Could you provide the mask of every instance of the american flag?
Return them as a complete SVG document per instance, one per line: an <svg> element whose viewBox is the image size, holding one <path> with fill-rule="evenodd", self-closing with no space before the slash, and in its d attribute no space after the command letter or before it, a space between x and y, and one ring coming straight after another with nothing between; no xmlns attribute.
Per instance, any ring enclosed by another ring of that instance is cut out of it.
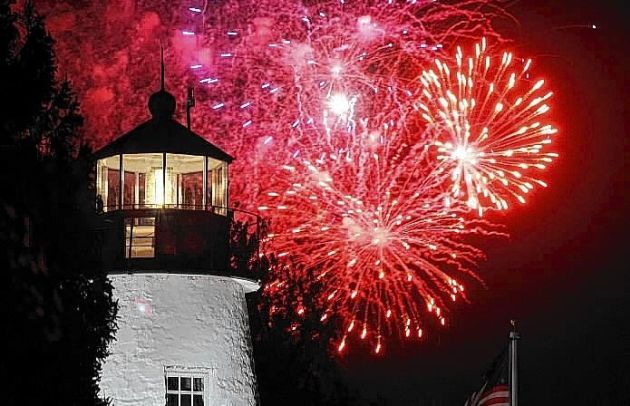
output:
<svg viewBox="0 0 630 406"><path fill-rule="evenodd" d="M484 375L484 382L479 391L473 393L466 402L464 406L510 406L510 391L508 383L509 373L509 354L507 346L494 361L488 370Z"/></svg>

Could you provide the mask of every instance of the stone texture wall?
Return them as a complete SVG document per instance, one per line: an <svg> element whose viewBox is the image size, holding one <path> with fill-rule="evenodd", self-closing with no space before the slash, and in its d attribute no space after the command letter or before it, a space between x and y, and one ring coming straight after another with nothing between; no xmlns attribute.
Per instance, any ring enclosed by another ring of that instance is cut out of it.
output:
<svg viewBox="0 0 630 406"><path fill-rule="evenodd" d="M256 405L256 384L253 370L251 345L244 288L238 281L228 278L206 275L156 274L137 274L111 275L119 307L117 339L110 348L111 353L103 368L100 393L113 399L115 405L148 405L163 406L165 402L165 367L194 368L207 374L205 405Z"/></svg>

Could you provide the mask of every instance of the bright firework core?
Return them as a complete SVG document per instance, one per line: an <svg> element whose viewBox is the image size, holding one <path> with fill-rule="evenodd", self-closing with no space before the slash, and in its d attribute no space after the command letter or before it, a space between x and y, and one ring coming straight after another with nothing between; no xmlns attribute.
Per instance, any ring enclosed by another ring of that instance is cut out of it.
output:
<svg viewBox="0 0 630 406"><path fill-rule="evenodd" d="M363 225L359 225L356 221L349 217L343 217L342 224L347 228L348 234L348 240L357 243L364 243L371 244L375 246L383 247L387 245L390 237L390 233L386 226L382 225L378 225L379 221L375 220L370 221L368 216L368 224Z"/></svg>
<svg viewBox="0 0 630 406"><path fill-rule="evenodd" d="M376 227L372 231L372 244L380 246L385 246L388 242L389 234L388 230L381 228Z"/></svg>
<svg viewBox="0 0 630 406"><path fill-rule="evenodd" d="M477 158L476 152L472 147L468 146L458 146L453 149L452 158L458 161L458 165L463 165L470 164L474 165L476 162L476 156Z"/></svg>
<svg viewBox="0 0 630 406"><path fill-rule="evenodd" d="M335 114L339 116L343 116L347 114L351 108L351 102L345 95L341 94L336 94L332 96L328 102L328 108Z"/></svg>

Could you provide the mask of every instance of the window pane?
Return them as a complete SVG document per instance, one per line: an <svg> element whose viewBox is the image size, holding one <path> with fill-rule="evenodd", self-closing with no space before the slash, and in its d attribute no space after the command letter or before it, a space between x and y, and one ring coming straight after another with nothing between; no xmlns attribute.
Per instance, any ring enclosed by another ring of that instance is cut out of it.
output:
<svg viewBox="0 0 630 406"><path fill-rule="evenodd" d="M182 394L181 397L181 406L191 406L191 395L189 394Z"/></svg>
<svg viewBox="0 0 630 406"><path fill-rule="evenodd" d="M125 170L124 172L123 187L124 191L123 198L123 207L126 209L133 209L137 201L136 195L138 191L136 173Z"/></svg>
<svg viewBox="0 0 630 406"><path fill-rule="evenodd" d="M101 207L103 211L107 211L108 195L108 187L109 173L108 175L109 168L108 163L112 165L115 164L106 159L102 159L97 161L96 188L96 194L97 204Z"/></svg>
<svg viewBox="0 0 630 406"><path fill-rule="evenodd" d="M163 199L162 154L123 154L123 163L125 174L124 184L125 196L125 206L132 204L136 204L138 208L146 208L161 207Z"/></svg>
<svg viewBox="0 0 630 406"><path fill-rule="evenodd" d="M170 390L178 390L179 388L178 381L178 377L168 377L167 380L167 389Z"/></svg>
<svg viewBox="0 0 630 406"><path fill-rule="evenodd" d="M206 179L206 210L212 210L213 202L213 169L217 161L211 158L207 158L208 162L208 167Z"/></svg>
<svg viewBox="0 0 630 406"><path fill-rule="evenodd" d="M146 203L146 173L139 173L138 176L138 207L140 208L145 207Z"/></svg>
<svg viewBox="0 0 630 406"><path fill-rule="evenodd" d="M107 185L108 183L107 191L107 195L106 206L108 210L118 209L119 200L120 184L120 174L119 170L115 169L107 168Z"/></svg>
<svg viewBox="0 0 630 406"><path fill-rule="evenodd" d="M204 404L202 395L193 395L193 406L203 406Z"/></svg>
<svg viewBox="0 0 630 406"><path fill-rule="evenodd" d="M203 172L196 173L182 174L180 176L180 184L181 196L179 196L179 206L186 209L201 209L203 206Z"/></svg>
<svg viewBox="0 0 630 406"><path fill-rule="evenodd" d="M194 378L193 381L193 390L196 391L203 391L203 378Z"/></svg>
<svg viewBox="0 0 630 406"><path fill-rule="evenodd" d="M226 215L228 203L227 198L228 179L227 176L227 164L228 163L210 158L208 160L208 190L209 198L211 195L211 204L216 214Z"/></svg>
<svg viewBox="0 0 630 406"><path fill-rule="evenodd" d="M189 377L182 377L181 380L181 390L184 391L190 391L191 389L191 378Z"/></svg>
<svg viewBox="0 0 630 406"><path fill-rule="evenodd" d="M169 406L179 406L178 399L178 395L176 394L168 394L167 396L167 400L166 405Z"/></svg>
<svg viewBox="0 0 630 406"><path fill-rule="evenodd" d="M223 204L223 185L222 181L223 177L223 168L220 164L214 171L213 176L214 174L213 185L213 205L218 208L222 208Z"/></svg>
<svg viewBox="0 0 630 406"><path fill-rule="evenodd" d="M97 197L98 195L104 204L103 211L109 211L118 209L120 193L120 160L119 155L103 159L102 159L97 162Z"/></svg>
<svg viewBox="0 0 630 406"><path fill-rule="evenodd" d="M189 209L203 209L203 179L204 157L200 156L177 154L167 154L166 158L167 166L167 175L166 204L170 207Z"/></svg>

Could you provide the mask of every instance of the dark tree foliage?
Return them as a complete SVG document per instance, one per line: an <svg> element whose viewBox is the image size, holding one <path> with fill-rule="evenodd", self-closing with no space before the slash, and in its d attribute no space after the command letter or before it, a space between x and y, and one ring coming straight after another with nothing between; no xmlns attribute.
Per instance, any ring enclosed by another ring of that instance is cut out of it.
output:
<svg viewBox="0 0 630 406"><path fill-rule="evenodd" d="M284 287L281 300L268 296L265 291L257 292L250 302L250 318L253 340L255 364L261 404L341 405L357 404L358 400L352 396L330 343L337 335L334 320L323 324L320 319L322 315L320 304L313 299L319 286L314 282L315 278L294 278L292 273L287 273L283 279ZM273 258L272 266L279 266ZM289 264L294 268L300 264Z"/></svg>
<svg viewBox="0 0 630 406"><path fill-rule="evenodd" d="M254 279L261 279L265 274L269 267L266 257L260 256L260 251L261 245L260 241L262 236L266 235L267 230L267 226L265 222L254 214L240 213L235 214L240 218L233 218L230 227L230 269L233 274Z"/></svg>
<svg viewBox="0 0 630 406"><path fill-rule="evenodd" d="M89 188L92 173L88 150L80 141L81 118L77 101L67 81L56 82L53 41L46 31L44 22L29 3L19 12L11 2L1 0L0 5L0 116L0 315L3 326L0 333L2 340L0 375L2 404L101 405L107 403L98 397L98 386L101 364L107 354L107 344L114 338L116 305L112 297L112 287L104 272L93 261L99 243L90 232L94 214L94 205Z"/></svg>
<svg viewBox="0 0 630 406"><path fill-rule="evenodd" d="M267 224L259 219L252 228L254 221L234 223L231 234L232 260L232 271L239 275L259 279L263 288L248 296L248 306L260 405L343 405L364 404L349 388L330 342L338 336L334 320L321 323L321 305L315 299L319 286L315 278L295 278L296 272L287 272L282 274L283 289L272 293L267 287L272 280L272 272L275 276L283 269L296 269L300 263L280 264L276 258L259 255L261 240L266 234Z"/></svg>

